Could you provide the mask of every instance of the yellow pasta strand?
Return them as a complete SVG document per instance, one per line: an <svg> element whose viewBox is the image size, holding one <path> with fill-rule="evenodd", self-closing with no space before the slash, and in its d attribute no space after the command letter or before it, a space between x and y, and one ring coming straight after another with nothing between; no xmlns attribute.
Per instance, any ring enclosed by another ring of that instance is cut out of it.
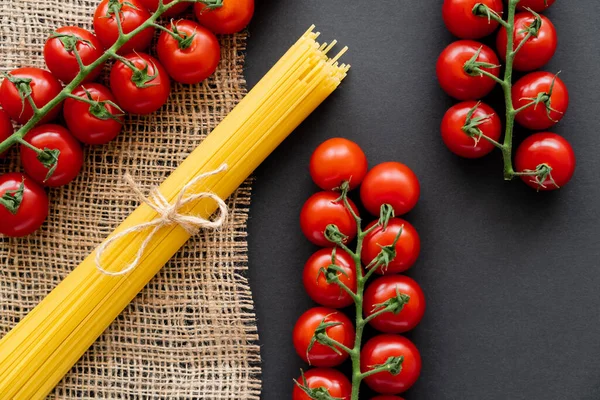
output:
<svg viewBox="0 0 600 400"><path fill-rule="evenodd" d="M32 311L0 341L0 399L43 399L127 305L182 246L189 238L189 234L179 226L167 226L160 229L147 246L138 266L126 275L113 277L100 273L95 266L95 252L90 255L68 276ZM298 40L238 105L165 181L158 190L171 202L185 185L199 175L216 169L224 163L229 167L225 173L207 178L196 185L195 192L212 192L222 198L229 197L272 151L321 103L333 92L345 77L350 67L344 64L338 66L338 59L346 52L347 47L331 59L327 55L337 43L319 45L316 41L318 35L313 26ZM103 267L110 272L120 271L134 259L148 232L133 232L115 241L102 255ZM154 220L158 213L143 203L113 233L110 237L132 227ZM218 207L210 199L202 199L185 207L180 213L198 215L207 219Z"/></svg>

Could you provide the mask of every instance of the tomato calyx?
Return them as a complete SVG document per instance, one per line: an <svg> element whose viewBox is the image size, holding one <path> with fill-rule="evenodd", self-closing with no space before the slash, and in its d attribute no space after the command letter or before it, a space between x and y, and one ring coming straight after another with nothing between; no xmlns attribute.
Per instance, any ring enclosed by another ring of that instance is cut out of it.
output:
<svg viewBox="0 0 600 400"><path fill-rule="evenodd" d="M565 114L560 111L553 108L551 103L553 91L555 86L556 80L561 71L559 71L554 77L549 88L548 92L539 92L535 98L523 98L523 100L530 100L530 102L518 110L517 109L517 113L524 109L533 106L535 110L539 104L544 104L548 119L557 124L559 121L552 118L552 112L555 112L559 114Z"/></svg>
<svg viewBox="0 0 600 400"><path fill-rule="evenodd" d="M91 41L82 38L74 34L65 34L57 32L54 32L51 36L52 39L56 39L60 40L64 47L67 52L72 53L77 51L76 47L78 43L83 43L95 50L95 47Z"/></svg>
<svg viewBox="0 0 600 400"><path fill-rule="evenodd" d="M395 212L393 207L389 204L382 204L380 210L380 216L378 225L382 227L382 229L386 230L390 220L395 217Z"/></svg>
<svg viewBox="0 0 600 400"><path fill-rule="evenodd" d="M328 224L324 232L324 235L327 240L333 243L338 245L342 245L347 242L349 237L341 232L337 226L333 224Z"/></svg>
<svg viewBox="0 0 600 400"><path fill-rule="evenodd" d="M482 45L469 60L464 64L463 69L465 73L471 76L478 77L484 76L484 71L481 69L490 69L499 68L500 65L493 64L488 62L478 61L480 55L483 48Z"/></svg>
<svg viewBox="0 0 600 400"><path fill-rule="evenodd" d="M33 90L31 85L32 79L30 78L16 77L8 73L3 73L4 77L15 86L18 92L22 104L21 115L24 111L25 107L25 100L28 100L34 111L37 111L37 107L33 101L32 97Z"/></svg>
<svg viewBox="0 0 600 400"><path fill-rule="evenodd" d="M171 35L173 37L178 41L178 45L181 50L186 50L192 45L193 41L197 34L195 30L193 34L189 35L184 32L180 32L177 27L177 25L172 19L171 24L171 29L172 30L168 31Z"/></svg>
<svg viewBox="0 0 600 400"><path fill-rule="evenodd" d="M144 60L144 68L140 69L137 67L130 61L124 57L117 55L117 59L125 65L132 70L132 74L131 81L135 84L137 88L142 89L154 86L158 86L158 83L149 83L159 76L159 72L157 66L151 61L155 73L152 75L149 74L149 70L150 64Z"/></svg>
<svg viewBox="0 0 600 400"><path fill-rule="evenodd" d="M127 6L135 10L140 10L133 3L125 1L123 3L119 0L109 0L108 3L105 18L113 18L113 16L121 16L123 6ZM120 18L116 19L120 21Z"/></svg>
<svg viewBox="0 0 600 400"><path fill-rule="evenodd" d="M86 88L82 86L82 88L86 95L87 99L79 96L73 95L68 95L73 99L89 104L89 113L95 117L101 120L108 120L110 119L120 123L123 123L122 118L126 113L114 102L110 100L94 100L91 93ZM111 106L117 109L120 113L118 114L114 114L109 110L108 106Z"/></svg>
<svg viewBox="0 0 600 400"><path fill-rule="evenodd" d="M371 366L369 368L373 368L362 375L364 376L373 375L382 372L388 372L392 375L395 376L400 374L402 370L402 365L404 361L404 356L394 356L388 358L385 363Z"/></svg>
<svg viewBox="0 0 600 400"><path fill-rule="evenodd" d="M331 254L331 264L327 266L327 268L324 267L320 268L319 272L317 275L317 280L322 275L324 276L328 284L335 283L339 282L339 277L342 275L346 277L349 277L348 273L344 269L339 266L335 264L336 260L336 248L334 247Z"/></svg>
<svg viewBox="0 0 600 400"><path fill-rule="evenodd" d="M538 37L540 30L542 26L542 19L540 15L532 9L527 7L526 10L530 12L534 17L534 21L529 25L525 28L518 32L518 34L523 34L527 35L523 40L524 43L531 37Z"/></svg>
<svg viewBox="0 0 600 400"><path fill-rule="evenodd" d="M531 182L537 184L539 192L539 189L545 189L548 187L544 184L548 180L555 188L560 189L560 186L557 184L552 176L552 167L549 165L544 163L537 166L535 170L525 170L521 172L516 173L517 176L531 176Z"/></svg>
<svg viewBox="0 0 600 400"><path fill-rule="evenodd" d="M488 24L490 24L492 19L497 20L501 20L502 18L498 13L486 5L481 3L476 3L473 8L472 12L475 16L487 18L488 20Z"/></svg>
<svg viewBox="0 0 600 400"><path fill-rule="evenodd" d="M58 165L58 161L60 154L60 150L56 149L51 149L45 148L38 153L37 158L48 170L48 172L44 180L45 183L54 173Z"/></svg>
<svg viewBox="0 0 600 400"><path fill-rule="evenodd" d="M385 301L386 302L375 304L373 307L373 312L383 313L388 312L398 315L402 311L404 307L410 300L410 296L406 294L400 292L398 288L396 288L396 296Z"/></svg>
<svg viewBox="0 0 600 400"><path fill-rule="evenodd" d="M474 148L478 145L481 139L485 136L479 126L489 121L495 114L486 114L481 116L473 117L475 113L482 103L479 100L474 107L470 109L466 116L465 122L462 128L461 127L462 131L474 140Z"/></svg>
<svg viewBox="0 0 600 400"><path fill-rule="evenodd" d="M11 214L16 215L18 211L23 200L24 190L25 188L23 179L20 184L18 189L14 190L7 190L0 198L0 204L6 208Z"/></svg>
<svg viewBox="0 0 600 400"><path fill-rule="evenodd" d="M294 383L309 397L314 400L342 400L341 398L333 397L329 392L327 388L325 387L310 388L304 374L304 370L301 370L302 384L295 379L294 378Z"/></svg>
<svg viewBox="0 0 600 400"><path fill-rule="evenodd" d="M205 11L207 10L211 10L222 7L223 5L223 0L203 0L197 2L205 5Z"/></svg>
<svg viewBox="0 0 600 400"><path fill-rule="evenodd" d="M327 333L327 329L337 326L343 325L341 322L326 322L326 320L331 314L324 317L316 328L312 338L306 351L306 357L310 365L310 352L314 346L317 343L327 347L333 350L337 355L342 355L342 350L339 349L344 347L343 345L335 340L329 337Z"/></svg>
<svg viewBox="0 0 600 400"><path fill-rule="evenodd" d="M379 253L370 263L366 268L369 269L376 269L381 267L382 272L385 272L390 263L396 258L397 254L396 250L396 246L402 234L404 229L404 225L402 225L397 234L394 240L391 244L387 245L378 245L382 249ZM381 229L385 231L385 227Z"/></svg>

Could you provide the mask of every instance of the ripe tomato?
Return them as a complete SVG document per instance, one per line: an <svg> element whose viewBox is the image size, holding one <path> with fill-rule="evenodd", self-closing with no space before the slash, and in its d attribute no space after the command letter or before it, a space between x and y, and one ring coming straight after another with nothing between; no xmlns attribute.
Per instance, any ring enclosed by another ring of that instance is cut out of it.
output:
<svg viewBox="0 0 600 400"><path fill-rule="evenodd" d="M211 9L206 5L202 3L197 3L194 7L196 17L201 24L209 29L213 32L219 34L231 34L239 32L245 28L250 22L254 13L254 0L223 0L222 6Z"/></svg>
<svg viewBox="0 0 600 400"><path fill-rule="evenodd" d="M125 57L132 65L127 65L121 61L117 61L111 69L110 78L110 86L117 100L117 103L126 111L135 114L149 114L154 112L163 106L168 100L170 93L170 80L167 73L162 65L156 59L145 53L132 53ZM135 71L131 68L134 67Z"/></svg>
<svg viewBox="0 0 600 400"><path fill-rule="evenodd" d="M439 83L443 90L449 95L459 100L476 100L485 96L490 93L496 84L492 78L479 74L468 67L471 59L479 52L480 52L476 59L476 63L483 63L482 70L486 71L497 77L500 71L498 58L491 48L478 42L469 40L460 40L449 45L441 54L437 62L436 70Z"/></svg>
<svg viewBox="0 0 600 400"><path fill-rule="evenodd" d="M94 62L103 55L103 49L102 44L98 38L90 32L82 28L70 26L60 28L54 32L46 42L44 49L44 58L47 66L54 76L66 83L70 82L80 73L80 68L75 55L75 48L79 54L84 65L88 66ZM104 64L102 64L92 71L84 80L84 82L90 82L94 80L101 74Z"/></svg>
<svg viewBox="0 0 600 400"><path fill-rule="evenodd" d="M112 140L118 135L122 128L123 122L120 110L109 102L116 104L116 100L108 88L98 83L91 83L80 86L74 90L72 94L86 100L84 101L79 101L73 98L69 98L65 101L64 108L64 117L70 132L79 140L84 143L92 145L103 144L107 143Z"/></svg>
<svg viewBox="0 0 600 400"><path fill-rule="evenodd" d="M179 39L164 31L160 35L157 46L158 57L171 77L178 82L188 84L198 84L214 73L220 61L220 45L218 40L212 32L196 23L188 20L180 20L172 23L168 30L176 33Z"/></svg>
<svg viewBox="0 0 600 400"><path fill-rule="evenodd" d="M551 60L555 53L557 46L557 35L555 27L549 19L544 16L540 16L541 20L541 25L536 36L531 36L515 56L513 65L515 70L522 71L532 71L541 68ZM513 51L524 40L527 34L527 29L535 23L536 17L532 14L528 12L518 13L515 17L515 26ZM506 60L507 42L507 33L506 28L502 27L498 33L496 42L498 51L504 61Z"/></svg>
<svg viewBox="0 0 600 400"><path fill-rule="evenodd" d="M367 159L362 149L355 143L349 140L342 138L334 138L326 141L317 147L313 153L310 162L310 173L313 180L322 190L332 190L340 187L343 182L349 182L349 189L351 190L359 186L367 173L368 167Z"/></svg>
<svg viewBox="0 0 600 400"><path fill-rule="evenodd" d="M548 191L557 189L567 184L571 179L574 173L576 166L576 158L573 150L570 144L565 139L558 135L553 133L544 132L532 135L524 140L522 144L518 147L515 158L515 167L518 172L529 171L535 171L540 165L545 164L551 168L550 174L544 177L546 179L538 179L534 176L521 176L521 179L528 185L536 189Z"/></svg>
<svg viewBox="0 0 600 400"><path fill-rule="evenodd" d="M521 0L518 4L518 9L522 10L526 10L526 8L530 8L535 11L540 12L541 12L545 10L552 5L555 1L556 0Z"/></svg>
<svg viewBox="0 0 600 400"><path fill-rule="evenodd" d="M22 90L27 92L31 86L31 96L35 104L38 108L42 108L59 94L62 90L62 85L50 72L38 68L30 67L26 67L13 70L9 74L10 78L5 78L0 87L0 102L3 108L10 116L14 120L21 124L25 124L33 115L33 110L27 99L23 100L19 94L19 90L11 80L16 81L16 83ZM42 119L40 123L48 122L56 118L60 112L62 105L57 105Z"/></svg>
<svg viewBox="0 0 600 400"><path fill-rule="evenodd" d="M23 174L17 173L10 173L0 176L0 234L12 237L22 237L31 234L40 228L48 216L49 204L48 198L44 190L31 179Z"/></svg>
<svg viewBox="0 0 600 400"><path fill-rule="evenodd" d="M183 13L188 9L191 4L190 2L184 2L173 6L168 10L162 14L162 17L174 17ZM153 13L158 9L159 0L137 0L147 9ZM170 4L173 0L165 0L162 2L166 5Z"/></svg>
<svg viewBox="0 0 600 400"><path fill-rule="evenodd" d="M391 218L386 229L380 226L372 231L364 238L363 249L361 256L363 264L367 266L375 259L382 250L382 246L389 246L393 244L397 235L402 231L400 237L395 246L396 256L392 259L387 268L383 265L377 269L376 273L383 275L404 272L413 266L419 256L420 250L420 238L415 228L408 222L399 218ZM367 230L380 221L374 221L365 228Z"/></svg>
<svg viewBox="0 0 600 400"><path fill-rule="evenodd" d="M520 112L516 115L516 121L524 127L533 130L542 130L550 128L562 119L568 108L569 102L569 96L567 88L563 81L556 76L550 73L541 71L528 74L523 77L514 84L512 91L512 98L515 109L522 107L530 103L537 98L540 93L545 94L545 101L530 107Z"/></svg>
<svg viewBox="0 0 600 400"><path fill-rule="evenodd" d="M489 35L495 31L499 23L491 19L475 15L473 11L476 4L483 4L501 16L503 11L503 4L502 0L444 0L442 8L443 18L447 28L454 35L462 39L479 39Z"/></svg>
<svg viewBox="0 0 600 400"><path fill-rule="evenodd" d="M314 366L321 367L334 367L340 364L347 359L349 355L344 350L339 350L339 354L331 348L325 345L316 342L309 351L308 351L315 332L322 323L333 323L339 325L331 326L325 329L326 334L329 338L334 340L349 348L353 347L355 334L354 327L349 319L342 313L334 309L321 307L317 307L309 310L302 315L298 320L293 331L293 341L297 354L306 362Z"/></svg>
<svg viewBox="0 0 600 400"><path fill-rule="evenodd" d="M1 143L10 137L14 132L14 130L9 116L4 110L0 109L0 143ZM1 158L6 153L0 153Z"/></svg>
<svg viewBox="0 0 600 400"><path fill-rule="evenodd" d="M318 246L325 247L329 247L333 245L325 236L325 231L328 225L332 224L337 226L340 232L348 237L346 242L353 240L356 236L357 232L357 228L356 223L351 213L345 206L343 201L339 199L339 193L331 192L318 192L308 199L301 210L300 219L301 228L305 236L313 243ZM358 210L352 201L347 199L356 214L358 215Z"/></svg>
<svg viewBox="0 0 600 400"><path fill-rule="evenodd" d="M332 263L332 259L333 249L322 249L313 254L306 263L303 272L303 281L305 289L311 298L317 303L323 306L334 308L343 308L353 304L353 300L351 296L338 285L334 282L328 284L327 269ZM339 267L343 272L337 271L331 271L336 277L352 291L356 292L357 285L356 278L356 270L354 261L350 255L341 249L335 249L335 265Z"/></svg>
<svg viewBox="0 0 600 400"><path fill-rule="evenodd" d="M376 166L369 171L366 176L361 187L360 194L361 200L366 209L372 214L378 216L380 213L380 209L383 204L390 204L393 208L397 216L407 213L415 207L420 195L420 185L418 179L412 170L405 165L397 162L386 162Z"/></svg>
<svg viewBox="0 0 600 400"><path fill-rule="evenodd" d="M293 391L292 400L312 400L313 398L306 393L298 384L303 386L308 389L317 389L321 388L321 391L326 390L330 397L337 400L350 400L352 389L352 385L346 376L337 370L328 368L314 368L305 373L296 380L297 383Z"/></svg>
<svg viewBox="0 0 600 400"><path fill-rule="evenodd" d="M397 394L408 390L416 381L420 375L421 367L421 359L419 351L411 341L401 336L397 335L386 334L377 336L369 340L364 346L361 352L361 369L362 373L372 370L375 366L385 364L388 358L404 356L400 373L394 376L389 372L380 372L365 378L365 383L373 390L382 394Z"/></svg>
<svg viewBox="0 0 600 400"><path fill-rule="evenodd" d="M25 141L41 150L59 151L57 158L56 167L53 173L48 177L51 167L46 166L39 158L36 152L24 145L20 145L20 155L24 170L35 181L46 186L56 187L65 185L71 182L78 174L83 164L83 153L79 143L75 139L68 130L59 125L49 124L39 126L33 129L24 136Z"/></svg>
<svg viewBox="0 0 600 400"><path fill-rule="evenodd" d="M403 306L399 312L387 312L371 320L370 323L374 328L382 332L389 333L401 333L409 331L415 328L423 317L425 310L425 297L423 292L419 285L411 278L401 275L382 276L372 282L367 288L364 295L363 309L365 318L386 307L381 305L397 297L398 293L409 296L408 301Z"/></svg>
<svg viewBox="0 0 600 400"><path fill-rule="evenodd" d="M132 32L143 24L143 23L152 16L138 0L102 0L95 12L93 21L94 29L99 39L105 48L110 48L117 40L119 36L118 26L116 15L118 14L125 34ZM120 48L118 54L127 54L136 51L143 51L148 48L153 38L154 32L154 27L149 27L139 33Z"/></svg>
<svg viewBox="0 0 600 400"><path fill-rule="evenodd" d="M441 128L442 139L450 151L459 156L472 159L482 157L494 150L495 146L484 138L472 137L467 134L464 129L467 129L477 135L478 132L498 142L501 135L501 122L499 117L491 107L483 103L478 103L474 100L457 104L449 109L446 113L442 121ZM469 113L476 107L477 107L473 114L468 118Z"/></svg>

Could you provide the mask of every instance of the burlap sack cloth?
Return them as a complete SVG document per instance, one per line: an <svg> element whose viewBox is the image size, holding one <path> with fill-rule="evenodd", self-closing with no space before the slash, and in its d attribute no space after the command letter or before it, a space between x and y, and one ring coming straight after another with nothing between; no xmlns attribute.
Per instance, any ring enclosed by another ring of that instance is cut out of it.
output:
<svg viewBox="0 0 600 400"><path fill-rule="evenodd" d="M125 398L238 400L260 398L260 360L252 298L245 274L247 263L246 227L251 185L247 182L230 198L231 216L226 226L218 232L204 232L190 241L119 317L60 383L49 398ZM79 178L66 188L49 190L51 207L49 219L40 232L25 239L0 239L0 335L4 335L94 249L137 205L121 177L127 169L145 189L158 184L177 166L230 111L244 95L243 61L246 37L242 34L221 37L223 61L213 78L198 86L174 85L169 104L155 114L144 117L129 116L122 135L107 146L86 147L85 164ZM43 66L42 45L52 30L65 25L76 25L91 28L92 14L100 0L0 0L0 64L2 72L28 65ZM13 150L7 160L0 162L0 172L20 171L17 152Z"/></svg>

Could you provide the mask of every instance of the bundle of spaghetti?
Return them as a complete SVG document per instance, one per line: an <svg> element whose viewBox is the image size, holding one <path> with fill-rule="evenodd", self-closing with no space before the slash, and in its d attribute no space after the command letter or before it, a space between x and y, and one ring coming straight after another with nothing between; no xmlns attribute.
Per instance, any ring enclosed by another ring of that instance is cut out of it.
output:
<svg viewBox="0 0 600 400"><path fill-rule="evenodd" d="M137 266L125 275L111 276L100 272L95 262L97 248L36 307L0 341L0 399L43 399L101 334L153 277L184 244L191 237L188 231L176 224L161 227L147 244ZM192 191L196 193L211 192L224 199L230 196L273 150L319 105L337 88L349 69L348 65L337 63L347 47L331 59L327 55L336 43L319 45L316 40L319 35L312 26L289 50L237 106L164 182L158 190L169 202L173 202L186 185L201 175L227 164L227 171L213 175L197 182ZM141 246L148 237L148 230L138 230L116 240L101 253L102 268L110 272L120 272L134 260ZM158 217L157 211L143 203L108 238L113 237L121 232L154 220ZM209 198L204 198L186 205L179 213L209 218L216 210L218 205Z"/></svg>

